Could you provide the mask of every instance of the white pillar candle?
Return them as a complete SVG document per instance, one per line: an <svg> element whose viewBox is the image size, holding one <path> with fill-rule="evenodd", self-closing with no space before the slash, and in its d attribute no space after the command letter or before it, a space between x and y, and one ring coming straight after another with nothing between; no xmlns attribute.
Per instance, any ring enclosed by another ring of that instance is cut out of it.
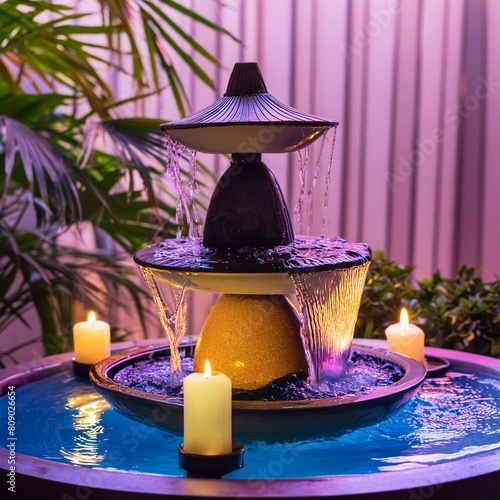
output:
<svg viewBox="0 0 500 500"><path fill-rule="evenodd" d="M421 363L424 363L424 347L425 335L423 331L416 325L409 323L408 312L403 307L400 317L400 322L388 326L385 331L389 350L398 353L403 354Z"/></svg>
<svg viewBox="0 0 500 500"><path fill-rule="evenodd" d="M193 373L184 378L184 452L202 455L218 455L232 453L232 393L231 380L226 375L219 372L211 373L210 365L208 360L205 365L205 373Z"/></svg>
<svg viewBox="0 0 500 500"><path fill-rule="evenodd" d="M96 320L95 312L89 312L88 321L76 323L73 328L73 335L75 359L77 362L85 364L94 364L110 356L110 325L106 322Z"/></svg>

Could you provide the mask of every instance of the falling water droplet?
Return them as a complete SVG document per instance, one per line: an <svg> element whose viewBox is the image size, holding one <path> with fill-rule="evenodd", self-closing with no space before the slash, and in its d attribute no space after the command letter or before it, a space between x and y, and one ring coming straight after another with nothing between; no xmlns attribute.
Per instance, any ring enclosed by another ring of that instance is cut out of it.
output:
<svg viewBox="0 0 500 500"><path fill-rule="evenodd" d="M298 200L294 209L294 215L295 231L299 234L303 234L303 209L306 193L306 176L309 160L309 147L306 147L304 151L304 157L302 154L302 150L298 151L299 180L300 182L300 192Z"/></svg>
<svg viewBox="0 0 500 500"><path fill-rule="evenodd" d="M333 161L333 157L335 145L337 131L337 127L333 127L333 134L331 148L325 180L325 186L323 208L323 215L321 221L320 230L320 234L324 234L326 223L326 219L328 210L329 200L329 195L331 179L331 174Z"/></svg>
<svg viewBox="0 0 500 500"><path fill-rule="evenodd" d="M315 191L321 170L321 164L324 148L329 139L331 142L331 148L326 167L325 176L325 185L323 193L323 202L320 234L323 234L325 230L331 180L331 175L337 128L332 126L331 138L329 133L323 135L318 153L314 163L314 170L310 176L309 187L307 187L307 175L310 162L310 146L297 151L298 160L300 189L299 196L294 208L294 229L297 234L311 235L313 228L313 213L314 209L313 204L315 197Z"/></svg>

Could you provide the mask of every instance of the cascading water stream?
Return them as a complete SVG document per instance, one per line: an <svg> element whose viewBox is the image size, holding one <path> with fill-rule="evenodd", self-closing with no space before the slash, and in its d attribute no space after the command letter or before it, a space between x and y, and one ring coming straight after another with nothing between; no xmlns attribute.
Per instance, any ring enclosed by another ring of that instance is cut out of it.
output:
<svg viewBox="0 0 500 500"><path fill-rule="evenodd" d="M332 168L333 162L333 158L336 140L337 127L333 127L333 137L332 137L330 153L326 171L325 180L325 185L323 201L323 215L321 220L320 231L321 234L324 234L326 223L326 219L328 211L330 190ZM321 152L323 148L322 145Z"/></svg>
<svg viewBox="0 0 500 500"><path fill-rule="evenodd" d="M139 266L145 280L149 288L158 312L160 321L163 327L169 342L171 355L170 368L170 383L171 387L176 387L182 385L183 374L182 361L179 351L179 345L186 332L187 297L189 289L189 280L187 276L183 287L174 287L170 285L166 285L171 297L171 301L167 302L163 299L160 289L151 270L145 267Z"/></svg>
<svg viewBox="0 0 500 500"><path fill-rule="evenodd" d="M177 195L176 210L177 239L181 238L183 234L183 230L186 223L188 228L188 238L199 237L201 224L199 215L196 204L196 198L198 191L198 185L196 181L197 167L197 158L196 151L189 149L165 134L165 142L167 154L167 173L173 180ZM181 158L187 160L188 167L186 173L188 177L187 183L182 180Z"/></svg>
<svg viewBox="0 0 500 500"><path fill-rule="evenodd" d="M310 147L305 147L303 154L301 150L297 151L300 189L299 196L294 208L294 229L297 234L311 235L313 227L313 208L314 193L321 169L321 160L325 146L331 135L331 145L328 160L325 171L325 186L323 192L323 202L320 233L323 234L325 229L329 198L329 193L331 181L331 175L337 128L332 126L332 132L324 134L321 141L320 148L314 162L314 167L308 187L307 184L307 174L310 162Z"/></svg>
<svg viewBox="0 0 500 500"><path fill-rule="evenodd" d="M175 222L177 226L176 240L180 241L186 224L188 228L188 240L199 237L199 229L201 225L199 214L196 205L196 196L198 192L198 185L196 181L197 165L196 152L186 147L165 135L165 141L167 153L167 173L173 180L177 195ZM169 342L171 352L170 375L170 382L172 387L182 386L183 373L182 362L179 352L179 345L186 332L187 324L187 300L189 288L189 277L185 278L184 286L178 288L166 283L167 292L170 296L171 301L165 301L153 273L149 268L139 265L140 270L149 288L158 312L159 318ZM187 172L188 182L183 182L181 164L181 159L186 160L188 165Z"/></svg>
<svg viewBox="0 0 500 500"><path fill-rule="evenodd" d="M369 265L368 261L362 265L319 272L303 272L300 265L287 271L293 283L302 318L302 336L308 362L310 382L316 385L336 379L344 373L351 343L364 282ZM172 263L179 258L188 266L194 263L188 256L196 260L209 249L200 248L199 232L200 220L196 207L197 184L196 179L196 153L166 135L168 173L173 180L177 193L176 218L177 228L177 238L169 243L166 255L160 249L154 253L157 264L165 258ZM186 331L186 302L189 285L188 273L183 287L179 291L168 284L169 292L173 298L169 307L165 304L153 272L146 267L139 265L150 289L172 351L171 378L177 386L182 378L182 369L178 346ZM300 192L294 211L296 230L310 234L312 227L313 194L319 177L321 160L328 134L325 133L307 186L307 171L311 162L309 147L298 153ZM337 127L333 127L333 133L327 167L323 197L323 216L321 224L324 230L331 177L331 172ZM295 245L275 247L274 252L286 254L294 249ZM315 249L313 253L307 252L308 258L318 259L318 266L325 257ZM181 161L187 162L187 168L184 174L189 180L183 182L182 177ZM178 251L177 244L182 247L181 254L187 250L187 255L175 257ZM187 224L187 238L182 238L182 233ZM303 245L303 241L299 238L296 243Z"/></svg>
<svg viewBox="0 0 500 500"><path fill-rule="evenodd" d="M362 265L344 269L336 269L319 273L292 273L291 277L294 283L303 321L302 330L303 339L309 363L309 379L312 384L319 385L336 379L344 374L360 304L361 294L369 265L368 262Z"/></svg>
<svg viewBox="0 0 500 500"><path fill-rule="evenodd" d="M302 235L303 231L303 210L304 204L306 197L306 175L309 163L309 148L305 148L304 154L303 156L300 150L297 152L298 160L299 173L300 191L298 199L294 209L294 219L295 231Z"/></svg>

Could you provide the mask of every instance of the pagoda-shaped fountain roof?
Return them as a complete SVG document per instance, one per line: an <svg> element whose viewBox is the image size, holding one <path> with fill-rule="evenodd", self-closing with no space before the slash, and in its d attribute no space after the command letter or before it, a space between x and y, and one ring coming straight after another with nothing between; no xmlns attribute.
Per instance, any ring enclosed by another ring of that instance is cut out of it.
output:
<svg viewBox="0 0 500 500"><path fill-rule="evenodd" d="M281 102L268 92L257 63L236 63L229 80L227 90L223 97L211 105L194 114L180 120L162 124L160 128L176 141L193 150L210 153L279 153L295 151L308 145L339 123L302 112ZM230 135L225 129L230 126L231 130Z"/></svg>

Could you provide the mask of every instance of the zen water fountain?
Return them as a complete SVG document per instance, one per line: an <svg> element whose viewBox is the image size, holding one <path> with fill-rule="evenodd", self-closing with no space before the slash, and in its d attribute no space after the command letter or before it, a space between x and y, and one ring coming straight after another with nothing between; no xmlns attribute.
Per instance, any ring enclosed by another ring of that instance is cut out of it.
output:
<svg viewBox="0 0 500 500"><path fill-rule="evenodd" d="M47 358L42 362L3 371L1 407L10 415L15 401L14 441L2 441L0 466L8 471L13 459L18 490L31 492L33 487L66 498L110 498L110 493L134 499L158 495L177 497L332 497L343 496L385 498L448 498L481 492L486 499L499 478L500 446L500 360L427 347L425 355L448 358L450 366L430 379L422 363L386 350L382 341L353 341L353 332L371 253L367 245L323 236L295 235L284 198L273 171L262 162L262 155L298 151L335 130L336 123L300 112L277 101L267 90L256 63L236 64L224 97L208 108L183 120L164 124L171 173L181 185L177 161L183 156L196 166L194 151L232 155L230 165L217 184L208 208L202 236L196 232L196 214L189 210L196 190L194 176L189 183L190 192L178 191L179 224L188 220L188 235L148 246L134 256L149 287L168 340L123 347L91 369L91 382L73 377L70 355ZM246 443L245 467L219 479L188 478L178 464L177 449L182 440L183 416L182 379L191 371L200 370L206 359L233 380L232 420L234 437ZM186 337L187 297L193 292L217 294L217 298L195 343Z"/></svg>
<svg viewBox="0 0 500 500"><path fill-rule="evenodd" d="M424 378L425 370L420 364L396 355L377 355L355 352L357 369L370 357L369 372L388 367L388 381L372 388L365 380L357 380L346 390L338 379L344 380L349 356L358 309L371 254L368 245L348 243L340 238L295 236L287 207L276 177L261 159L262 154L291 152L306 147L338 124L302 113L281 103L268 92L256 63L238 63L232 72L225 95L213 105L187 118L160 126L168 136L170 164L176 164L176 153L190 156L187 148L206 152L231 154L230 166L220 179L210 200L202 237L187 235L148 246L134 256L149 286L169 341L169 358L164 385L160 391L145 391L148 372L132 364L154 354L158 356L158 349L138 353L132 358L107 360L94 368L91 379L110 403L135 418L140 417L175 432L182 432L182 395L177 395L184 373L179 343L186 329L186 297L191 289L221 294L208 316L193 351L194 370L201 372L207 359L214 369L230 377L234 390L254 390L253 395L235 395L233 406L234 433L240 436L272 440L341 433L355 425L379 421L410 399ZM160 424L153 418L153 409L166 394L171 397L162 403L178 416ZM266 390L260 398L254 392L277 381L284 386L279 397ZM307 379L308 393L286 389L287 379L295 387L300 379ZM148 370L154 378L158 372L159 363L154 360ZM295 296L300 310L298 314L287 295ZM353 419L352 405L361 407ZM190 196L180 192L177 197L183 201Z"/></svg>

